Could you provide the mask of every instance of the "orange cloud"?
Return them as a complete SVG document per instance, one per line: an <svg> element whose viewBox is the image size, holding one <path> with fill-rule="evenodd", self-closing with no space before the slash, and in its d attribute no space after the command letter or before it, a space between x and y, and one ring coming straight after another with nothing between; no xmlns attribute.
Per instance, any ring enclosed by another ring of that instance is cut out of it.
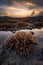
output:
<svg viewBox="0 0 43 65"><path fill-rule="evenodd" d="M20 8L16 8L11 6L10 8L8 7L9 10L7 10L7 14L8 16L19 17L26 17L31 15L32 11L27 9Z"/></svg>
<svg viewBox="0 0 43 65"><path fill-rule="evenodd" d="M35 4L28 2L20 2L16 3L18 2L13 2L13 6L10 5L10 6L5 5L7 6L4 5L0 6L1 9L4 9L0 11L0 17L2 15L6 16L19 17L25 17L34 16L38 15L42 10L43 12L43 8L39 8L41 7L37 8ZM32 7L33 7L33 8L32 9ZM30 8L31 8L31 9L30 10ZM33 12L34 12L34 13L33 14Z"/></svg>

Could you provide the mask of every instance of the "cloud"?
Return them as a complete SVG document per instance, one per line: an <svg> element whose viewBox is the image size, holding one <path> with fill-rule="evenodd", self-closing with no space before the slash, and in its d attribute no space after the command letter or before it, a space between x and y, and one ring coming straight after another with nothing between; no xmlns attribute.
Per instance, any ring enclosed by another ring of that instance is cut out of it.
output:
<svg viewBox="0 0 43 65"><path fill-rule="evenodd" d="M30 9L28 12L28 9L20 8L15 7L11 6L1 6L0 9L0 13L1 15L0 16L4 15L5 16L6 15L7 16L20 17L26 17L31 15L32 11Z"/></svg>
<svg viewBox="0 0 43 65"><path fill-rule="evenodd" d="M0 6L0 16L7 16L18 17L22 17L35 16L37 15L41 12L39 11L43 11L39 8L39 9L36 8L34 9L35 8L31 9L26 8L28 9L24 8L20 8L13 6L6 6L2 5L4 6ZM34 13L34 14L31 13L35 12Z"/></svg>
<svg viewBox="0 0 43 65"><path fill-rule="evenodd" d="M26 17L31 16L31 15L34 10L34 15L38 15L40 11L41 13L43 10L43 0L38 1L40 0L0 0L0 16L4 16L2 15L8 16L21 17Z"/></svg>
<svg viewBox="0 0 43 65"><path fill-rule="evenodd" d="M43 6L43 0L27 0L27 1L35 4L41 6Z"/></svg>
<svg viewBox="0 0 43 65"><path fill-rule="evenodd" d="M25 2L29 2L40 6L43 6L43 0L0 0L0 4L12 5L13 5L13 2L19 2L17 3L23 2L21 3Z"/></svg>

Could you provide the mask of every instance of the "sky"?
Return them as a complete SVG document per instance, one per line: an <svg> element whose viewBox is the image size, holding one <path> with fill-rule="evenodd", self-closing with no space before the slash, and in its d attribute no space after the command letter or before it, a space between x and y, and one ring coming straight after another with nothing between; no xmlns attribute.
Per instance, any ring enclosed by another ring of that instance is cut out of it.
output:
<svg viewBox="0 0 43 65"><path fill-rule="evenodd" d="M36 16L43 15L43 0L0 0L0 16L6 16L17 17L21 18L19 17L27 17Z"/></svg>

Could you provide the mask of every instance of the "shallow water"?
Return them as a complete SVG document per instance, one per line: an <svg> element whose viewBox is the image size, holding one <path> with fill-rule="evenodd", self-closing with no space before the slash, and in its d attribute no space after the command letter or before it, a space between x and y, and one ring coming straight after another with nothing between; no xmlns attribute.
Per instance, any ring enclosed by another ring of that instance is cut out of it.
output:
<svg viewBox="0 0 43 65"><path fill-rule="evenodd" d="M39 29L35 29L31 31L34 31L35 35L37 39L38 45L40 48L43 48L43 28Z"/></svg>
<svg viewBox="0 0 43 65"><path fill-rule="evenodd" d="M7 37L11 35L13 33L9 31L0 31L0 45L4 44L5 40L6 42Z"/></svg>

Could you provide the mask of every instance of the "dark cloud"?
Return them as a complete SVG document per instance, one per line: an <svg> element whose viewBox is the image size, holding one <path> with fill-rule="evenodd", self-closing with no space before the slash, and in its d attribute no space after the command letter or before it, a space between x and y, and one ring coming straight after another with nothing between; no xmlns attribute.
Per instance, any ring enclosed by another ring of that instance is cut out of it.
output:
<svg viewBox="0 0 43 65"><path fill-rule="evenodd" d="M4 8L0 8L0 16L6 15L7 14Z"/></svg>
<svg viewBox="0 0 43 65"><path fill-rule="evenodd" d="M12 0L15 1L21 2L25 1L33 3L37 5L43 6L43 0Z"/></svg>
<svg viewBox="0 0 43 65"><path fill-rule="evenodd" d="M43 6L43 0L26 0L28 1L40 6Z"/></svg>
<svg viewBox="0 0 43 65"><path fill-rule="evenodd" d="M26 2L24 1L29 2L30 2L40 6L43 6L43 0L0 0L0 4L2 4L13 5L13 2L16 2L14 1L19 2Z"/></svg>
<svg viewBox="0 0 43 65"><path fill-rule="evenodd" d="M12 5L12 3L13 5L12 0L0 0L0 5Z"/></svg>

